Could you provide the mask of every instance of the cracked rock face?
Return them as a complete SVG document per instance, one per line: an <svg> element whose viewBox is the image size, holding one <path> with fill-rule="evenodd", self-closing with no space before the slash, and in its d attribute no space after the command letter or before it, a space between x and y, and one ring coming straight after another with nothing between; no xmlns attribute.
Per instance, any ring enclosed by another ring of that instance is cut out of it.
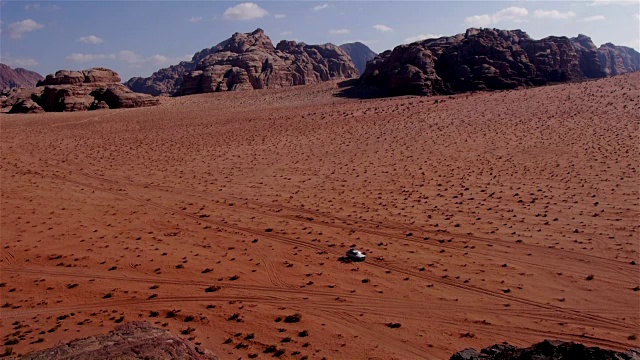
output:
<svg viewBox="0 0 640 360"><path fill-rule="evenodd" d="M47 360L51 359L62 360L125 359L184 360L217 360L218 358L208 351L200 349L190 342L173 335L167 331L153 327L149 324L144 322L132 322L117 327L112 331L106 334L79 339L44 350L31 353L20 358L26 360Z"/></svg>
<svg viewBox="0 0 640 360"><path fill-rule="evenodd" d="M129 108L159 105L159 100L146 94L135 93L120 83L120 76L114 71L103 68L93 68L88 70L80 71L61 70L53 74L48 75L44 80L39 81L36 88L13 91L6 96L2 98L0 105L4 108L10 107L9 113L28 113L51 112L80 111L103 109Z"/></svg>
<svg viewBox="0 0 640 360"><path fill-rule="evenodd" d="M537 86L550 83L582 80L590 78L599 78L607 76L606 66L602 65L600 50L596 49L591 39L584 35L573 38L551 36L540 40L534 40L521 30L478 29L470 28L463 34L426 40L396 47L391 51L386 51L368 63L365 71L360 79L361 84L381 87L387 90L390 95L439 95L481 90L499 90L512 89L525 86ZM620 59L624 55L615 55Z"/></svg>

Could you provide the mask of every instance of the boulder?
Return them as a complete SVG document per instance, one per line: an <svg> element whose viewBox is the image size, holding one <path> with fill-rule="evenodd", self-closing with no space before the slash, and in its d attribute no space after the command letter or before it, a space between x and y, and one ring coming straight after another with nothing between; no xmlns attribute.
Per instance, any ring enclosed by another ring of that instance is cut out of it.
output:
<svg viewBox="0 0 640 360"><path fill-rule="evenodd" d="M132 322L117 327L112 331L104 335L93 336L60 344L48 349L34 352L21 356L22 360L43 360L47 359L66 360L120 359L190 360L214 360L219 359L209 351L201 349L190 342L172 334L165 330L156 328L145 322Z"/></svg>
<svg viewBox="0 0 640 360"><path fill-rule="evenodd" d="M32 100L30 99L21 99L10 109L9 113L22 113L26 114L37 113L41 113L45 112L44 109Z"/></svg>
<svg viewBox="0 0 640 360"><path fill-rule="evenodd" d="M496 344L478 351L471 349L466 349L451 356L450 360L517 360L521 359L550 360L596 359L601 360L640 360L640 351L636 350L630 350L626 352L620 352L604 349L597 347L588 347L578 343L549 340L545 340L526 348L520 348L507 344Z"/></svg>

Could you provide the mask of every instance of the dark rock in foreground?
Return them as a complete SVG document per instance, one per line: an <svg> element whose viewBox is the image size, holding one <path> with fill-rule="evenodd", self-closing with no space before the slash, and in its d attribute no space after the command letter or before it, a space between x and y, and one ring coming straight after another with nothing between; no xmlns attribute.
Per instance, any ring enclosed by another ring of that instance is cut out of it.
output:
<svg viewBox="0 0 640 360"><path fill-rule="evenodd" d="M339 46L342 50L350 56L353 62L359 73L359 75L363 73L366 67L366 63L376 57L377 53L373 52L369 47L364 44L360 42L354 42L352 43L347 43Z"/></svg>
<svg viewBox="0 0 640 360"><path fill-rule="evenodd" d="M62 70L48 76L43 80L38 82L38 87L31 89L22 89L10 92L4 97L0 99L0 104L2 108L11 107L10 113L29 113L50 112L79 111L153 106L159 104L158 99L146 94L135 93L120 83L120 76L112 70L101 68L94 68L89 70L79 71Z"/></svg>
<svg viewBox="0 0 640 360"><path fill-rule="evenodd" d="M27 70L22 68L18 68L12 69L10 66L0 63L0 90L6 90L18 88L31 88L35 86L37 82L44 78L36 72Z"/></svg>
<svg viewBox="0 0 640 360"><path fill-rule="evenodd" d="M471 28L463 34L435 39L429 39L397 47L391 51L386 51L368 63L365 71L359 80L362 85L382 87L391 95L442 95L469 91L514 89L521 87L544 85L550 83L573 81L604 77L608 74L619 73L614 70L607 71L601 63L602 54L588 37L583 35L573 38L551 36L540 40L534 40L521 30L477 29ZM637 61L631 53L609 52L611 58L610 62L620 66L608 66L613 69L625 69L620 71L634 71Z"/></svg>
<svg viewBox="0 0 640 360"><path fill-rule="evenodd" d="M594 347L587 347L581 344L570 342L555 341L551 340L546 340L526 348L520 348L506 344L497 344L478 351L471 349L466 349L453 355L449 360L579 360L640 360L640 352L637 350L631 350L623 353Z"/></svg>
<svg viewBox="0 0 640 360"><path fill-rule="evenodd" d="M173 335L167 331L152 327L149 323L139 322L132 322L117 327L107 334L74 340L65 344L58 345L52 348L28 354L20 358L26 360L46 360L50 359L63 360L125 359L184 360L213 360L218 358L206 350L202 350L185 340Z"/></svg>

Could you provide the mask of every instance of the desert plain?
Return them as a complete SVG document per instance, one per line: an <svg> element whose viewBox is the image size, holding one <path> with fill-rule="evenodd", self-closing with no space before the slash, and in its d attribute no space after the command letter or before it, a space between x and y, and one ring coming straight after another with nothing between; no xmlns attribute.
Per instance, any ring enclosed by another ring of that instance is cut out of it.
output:
<svg viewBox="0 0 640 360"><path fill-rule="evenodd" d="M84 112L1 116L1 342L19 354L110 330L119 323L144 320L189 339L225 359L272 358L274 346L286 359L445 359L458 350L504 342L524 347L544 339L559 339L619 350L640 346L639 196L640 72L605 79L519 90L433 97L355 98L336 82L284 89L208 94L164 99L158 107ZM338 260L352 244L367 253L367 261L355 264Z"/></svg>

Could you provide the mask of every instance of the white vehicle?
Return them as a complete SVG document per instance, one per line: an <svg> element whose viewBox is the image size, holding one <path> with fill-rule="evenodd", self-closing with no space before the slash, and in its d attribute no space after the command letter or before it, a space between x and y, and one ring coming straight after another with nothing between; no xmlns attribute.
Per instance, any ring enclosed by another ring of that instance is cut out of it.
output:
<svg viewBox="0 0 640 360"><path fill-rule="evenodd" d="M350 248L346 253L346 257L352 261L357 262L365 261L366 257L366 255L362 252L354 248Z"/></svg>

